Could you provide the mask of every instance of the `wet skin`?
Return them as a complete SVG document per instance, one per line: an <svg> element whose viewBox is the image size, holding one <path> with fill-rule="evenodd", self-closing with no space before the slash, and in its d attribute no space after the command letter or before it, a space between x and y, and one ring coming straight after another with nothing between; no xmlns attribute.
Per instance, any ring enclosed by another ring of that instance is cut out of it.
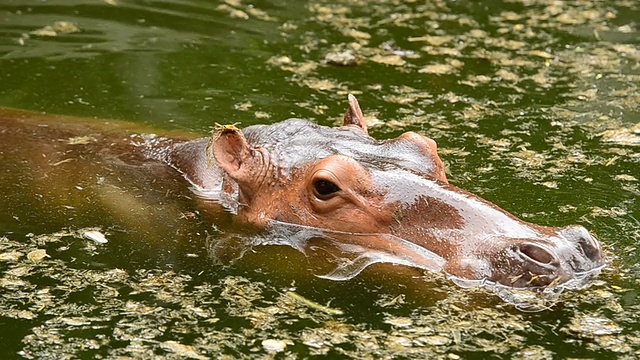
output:
<svg viewBox="0 0 640 360"><path fill-rule="evenodd" d="M17 120L9 114L0 115L0 135L6 145L0 145L0 155L17 149L9 145L13 141L26 141L30 136L38 142L45 137L60 138L92 134L97 138L86 146L85 152L107 154L119 162L146 166L156 169L171 167L183 176L201 201L218 203L239 222L266 229L276 224L295 224L326 231L334 239L388 252L412 265L443 272L460 279L486 281L517 288L555 286L595 274L606 263L599 243L585 228L576 226L562 228L544 227L523 222L492 204L448 183L435 141L411 131L391 140L376 140L368 135L364 117L356 99L349 95L349 105L341 127L330 128L293 118L273 125L256 125L240 130L232 126L218 127L210 138L192 140L184 137L161 138L128 134L116 126L105 132L104 125L66 124L37 128L30 119ZM72 146L59 141L44 141L48 154L47 165L78 155L66 148ZM42 146L28 156L35 162L42 161ZM39 171L45 171L46 166L41 164Z"/></svg>

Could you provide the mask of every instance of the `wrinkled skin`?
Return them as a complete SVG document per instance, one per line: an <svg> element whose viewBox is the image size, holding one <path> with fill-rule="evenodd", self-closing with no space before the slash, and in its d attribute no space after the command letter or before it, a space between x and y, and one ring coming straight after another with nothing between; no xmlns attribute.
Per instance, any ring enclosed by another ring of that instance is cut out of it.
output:
<svg viewBox="0 0 640 360"><path fill-rule="evenodd" d="M449 184L434 141L417 133L409 132L391 140L376 140L368 135L364 117L356 99L351 95L342 126L334 128L320 126L301 119L291 119L272 125L256 125L240 130L232 126L222 126L209 138L192 140L175 138L126 137L123 144L113 140L122 160L170 165L191 183L193 191L204 201L220 203L228 211L235 214L238 221L266 229L275 223L297 224L333 232L338 239L348 242L356 234L360 245L392 253L419 267L440 270L459 279L487 281L518 288L560 285L587 274L595 274L606 262L598 242L584 227L574 226L563 228L542 227L524 222L486 201ZM425 249L441 260L432 263L416 255L414 249ZM401 243L415 244L411 248Z"/></svg>

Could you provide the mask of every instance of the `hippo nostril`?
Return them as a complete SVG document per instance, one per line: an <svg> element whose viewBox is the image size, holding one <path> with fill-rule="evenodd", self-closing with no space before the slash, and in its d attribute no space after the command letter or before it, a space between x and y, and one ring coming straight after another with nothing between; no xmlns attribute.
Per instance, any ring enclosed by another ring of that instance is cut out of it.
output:
<svg viewBox="0 0 640 360"><path fill-rule="evenodd" d="M547 265L553 263L556 257L548 251L548 250L536 245L532 244L521 244L518 248L519 252L522 254L538 263Z"/></svg>
<svg viewBox="0 0 640 360"><path fill-rule="evenodd" d="M603 255L599 243L584 227L580 226L571 226L561 230L562 235L568 240L578 245L586 257L587 258L594 261L602 259Z"/></svg>
<svg viewBox="0 0 640 360"><path fill-rule="evenodd" d="M602 251L598 242L594 237L585 230L585 234L577 239L577 244L582 250L586 257L587 258L593 261L601 260L603 256Z"/></svg>
<svg viewBox="0 0 640 360"><path fill-rule="evenodd" d="M587 257L592 260L598 260L602 258L602 251L597 240L593 236L589 236L589 238L584 238L579 243L582 249Z"/></svg>

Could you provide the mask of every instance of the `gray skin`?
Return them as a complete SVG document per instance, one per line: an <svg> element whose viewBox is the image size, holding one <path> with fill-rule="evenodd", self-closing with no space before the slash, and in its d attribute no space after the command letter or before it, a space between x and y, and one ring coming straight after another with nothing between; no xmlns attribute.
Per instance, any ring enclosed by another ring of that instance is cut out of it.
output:
<svg viewBox="0 0 640 360"><path fill-rule="evenodd" d="M266 228L276 223L294 224L326 230L333 239L387 252L403 263L433 270L441 270L459 280L490 282L517 288L555 286L596 274L606 261L598 241L583 227L573 226L563 228L545 227L524 222L485 200L449 184L434 141L416 133L407 132L395 139L377 140L368 135L364 117L356 99L349 95L349 108L340 127L330 128L299 119L290 119L276 124L251 126L241 130L231 126L223 127L209 138L163 145L146 144L148 157L168 164L180 172L193 186L193 190L203 198L220 202L243 222Z"/></svg>
<svg viewBox="0 0 640 360"><path fill-rule="evenodd" d="M4 207L25 210L18 214L0 214L0 221L28 220L30 208L50 210L53 220L61 210L68 220L71 213L80 218L85 212L105 208L126 218L120 222L137 231L149 232L163 227L143 221L148 212L167 215L159 221L170 222L183 211L175 203L189 201L194 193L207 211L230 213L236 226L250 226L267 230L289 225L304 229L312 236L325 236L336 242L376 253L379 261L393 262L450 274L459 283L495 283L516 288L548 287L582 281L598 273L606 262L598 241L579 225L562 228L545 227L523 222L494 205L448 183L435 142L417 133L407 132L395 139L377 140L368 135L364 117L355 97L349 95L349 105L341 127L330 128L299 119L291 119L271 125L256 125L240 130L232 126L221 126L208 138L194 139L181 133L160 137L140 135L150 129L132 129L130 124L47 116L10 110L0 110L0 160L3 164L0 174L4 183L16 184L20 191L3 194ZM172 201L164 200L162 207L140 206L139 199L148 198L151 192L161 198L173 193ZM38 221L45 221L49 214L38 215ZM27 198L32 199L33 205L24 205Z"/></svg>

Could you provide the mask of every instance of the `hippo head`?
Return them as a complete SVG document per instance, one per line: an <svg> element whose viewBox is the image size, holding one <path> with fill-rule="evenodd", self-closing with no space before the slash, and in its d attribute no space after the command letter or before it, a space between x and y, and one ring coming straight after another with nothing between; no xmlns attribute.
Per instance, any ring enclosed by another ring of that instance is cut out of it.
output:
<svg viewBox="0 0 640 360"><path fill-rule="evenodd" d="M416 260L408 262L420 267L420 259L413 254L427 249L441 260L436 267L457 279L494 283L516 288L555 286L597 272L606 263L599 242L579 225L563 228L544 227L523 222L489 202L449 184L434 141L417 133L409 132L391 140L376 140L368 135L365 121L356 98L349 95L349 108L340 127L330 128L299 119L291 119L272 125L251 126L241 131L233 127L223 127L209 148L216 161L233 183L239 204L238 215L251 223L267 227L270 222L293 224L339 233L345 242L350 235L366 240L366 246L389 250L397 255Z"/></svg>

